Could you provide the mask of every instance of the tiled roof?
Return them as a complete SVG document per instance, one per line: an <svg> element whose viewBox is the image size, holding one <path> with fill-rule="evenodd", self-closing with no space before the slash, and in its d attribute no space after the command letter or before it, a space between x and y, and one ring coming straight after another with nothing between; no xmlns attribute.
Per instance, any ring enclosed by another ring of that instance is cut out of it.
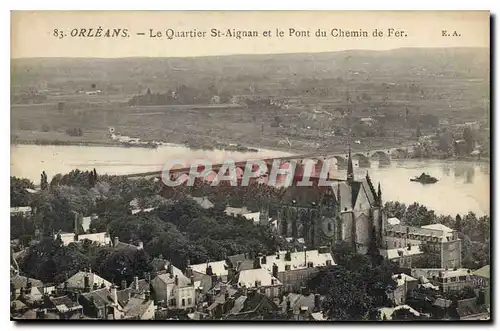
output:
<svg viewBox="0 0 500 331"><path fill-rule="evenodd" d="M104 284L106 288L110 288L112 284L112 283L106 280L94 273L88 272L80 271L71 277L66 281L68 284L68 288L79 288L83 289L85 286L85 276L87 275L89 278L90 287L93 287L94 283L100 286L104 283ZM61 285L63 287L65 282L59 285Z"/></svg>
<svg viewBox="0 0 500 331"><path fill-rule="evenodd" d="M394 225L399 224L401 223L399 219L395 217L390 217L392 218L388 218L387 221L390 225Z"/></svg>
<svg viewBox="0 0 500 331"><path fill-rule="evenodd" d="M307 311L312 311L314 308L314 294L309 294L311 295L307 296L300 294L294 293L290 293L284 297L282 302L280 306L285 313L286 311L288 303L286 302L290 301L290 305L291 309L295 312L299 311L302 307L307 307Z"/></svg>
<svg viewBox="0 0 500 331"><path fill-rule="evenodd" d="M11 277L11 281L16 289L25 288L27 287L28 278L31 283L32 288L33 287L38 287L43 286L43 283L39 280L33 278L29 278L25 276L18 275L14 275L16 276Z"/></svg>
<svg viewBox="0 0 500 331"><path fill-rule="evenodd" d="M109 290L105 288L104 289L100 289L86 293L83 294L84 299L88 301L89 302L93 302L95 306L98 308L102 308L106 306L110 306L114 305L114 302L111 294ZM93 301L92 300L93 297Z"/></svg>
<svg viewBox="0 0 500 331"><path fill-rule="evenodd" d="M392 279L397 282L397 286L402 286L406 283L405 282L417 281L417 279L403 273L399 274L396 274L392 276Z"/></svg>
<svg viewBox="0 0 500 331"><path fill-rule="evenodd" d="M262 269L256 269L246 270L240 271L232 282L233 283L237 283L240 287L245 286L248 288L252 288L256 287L256 281L260 281L260 286L264 286L281 285L281 283L278 279L274 277L266 270L261 268Z"/></svg>
<svg viewBox="0 0 500 331"><path fill-rule="evenodd" d="M421 251L419 246L415 245L410 247L412 249L408 249L408 247L401 248L385 249L379 249L381 255L385 257L390 260L397 258L416 255L423 254L423 252Z"/></svg>
<svg viewBox="0 0 500 331"><path fill-rule="evenodd" d="M269 272L272 273L273 269L273 264L276 264L278 267L278 272L285 271L285 266L288 265L290 266L290 270L303 269L308 267L308 263L312 263L314 267L323 266L327 266L327 261L331 261L331 266L335 265L333 257L330 253L321 253L317 250L309 250L305 252L290 252L290 261L285 261L286 250L279 253L279 259L277 254L266 256L266 264L262 263L264 259L261 259L261 266Z"/></svg>
<svg viewBox="0 0 500 331"><path fill-rule="evenodd" d="M83 308L82 307L82 306L78 304L79 303L73 301L67 296L63 296L59 297L50 297L50 300L59 312L63 313L74 310Z"/></svg>
<svg viewBox="0 0 500 331"><path fill-rule="evenodd" d="M473 272L473 275L489 279L491 275L490 270L490 265L487 265Z"/></svg>
<svg viewBox="0 0 500 331"><path fill-rule="evenodd" d="M456 231L444 225L437 223L438 224L433 224L422 226L420 227L424 229L436 230L444 232L445 234L448 233Z"/></svg>
<svg viewBox="0 0 500 331"><path fill-rule="evenodd" d="M193 265L190 265L194 272L195 271L202 274L206 274L206 268L209 266L213 267L212 268L212 273L218 276L227 276L228 272L228 267L226 261L222 260L223 261L218 261L212 262Z"/></svg>
<svg viewBox="0 0 500 331"><path fill-rule="evenodd" d="M141 318L144 314L153 303L153 301L132 297L124 308L124 310L126 317L136 317Z"/></svg>
<svg viewBox="0 0 500 331"><path fill-rule="evenodd" d="M388 307L380 308L379 310L381 314L381 317L385 316L387 320L392 320L392 316L396 310L405 309L407 309L416 316L420 316L420 313L411 307L407 305L399 305L401 306L393 307Z"/></svg>
<svg viewBox="0 0 500 331"><path fill-rule="evenodd" d="M191 280L184 275L181 270L177 268L174 266L172 266L173 271L173 275L171 275L167 272L162 274L157 275L155 279L159 279L160 280L166 284L171 284L175 283L175 276L177 276L179 284L179 286L189 286L191 282Z"/></svg>

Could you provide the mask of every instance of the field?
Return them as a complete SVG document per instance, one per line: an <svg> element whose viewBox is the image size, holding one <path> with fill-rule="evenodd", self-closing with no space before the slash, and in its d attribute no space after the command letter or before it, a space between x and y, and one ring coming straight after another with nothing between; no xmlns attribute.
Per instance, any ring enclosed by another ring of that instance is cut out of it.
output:
<svg viewBox="0 0 500 331"><path fill-rule="evenodd" d="M233 56L179 59L148 58L112 59L20 59L11 61L12 95L42 91L46 94L46 100L40 104L13 104L11 108L11 135L14 142L52 141L60 143L111 144L108 127L114 127L117 133L147 140L158 140L175 143L194 140L206 144L218 142L243 144L247 146L305 152L318 149L334 151L345 148L346 137L330 133L347 129L347 116L326 116L314 111L325 108L345 111L355 118L370 117L379 118L384 135L358 139L356 147L360 149L396 146L412 141L415 129L403 119L407 111L413 115L432 114L453 124L476 120L489 122L489 49L401 49L392 51L357 51L311 54ZM261 104L243 106L227 105L130 106L126 103L132 96L145 93L148 88L154 93L165 93L182 85L219 94L286 100L290 106L279 108ZM66 129L81 128L84 136L74 138L66 134ZM92 84L103 93L98 95L88 95L82 92L91 90ZM273 125L278 117L280 126Z"/></svg>

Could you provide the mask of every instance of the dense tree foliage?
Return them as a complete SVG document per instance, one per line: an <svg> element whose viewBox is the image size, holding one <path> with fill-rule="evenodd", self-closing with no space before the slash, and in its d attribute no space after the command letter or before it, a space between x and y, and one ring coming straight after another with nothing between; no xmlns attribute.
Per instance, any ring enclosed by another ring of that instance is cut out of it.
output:
<svg viewBox="0 0 500 331"><path fill-rule="evenodd" d="M19 178L12 176L10 178L10 191L11 205L12 207L19 206L29 206L32 200L32 194L25 190L28 189L35 189L34 183L27 179L23 178Z"/></svg>
<svg viewBox="0 0 500 331"><path fill-rule="evenodd" d="M390 302L387 296L387 291L394 289L396 284L392 279L392 275L396 272L398 272L397 267L385 261L375 262L371 260L369 255L362 255L354 253L352 249L345 245L340 245L334 249L335 260L338 265L322 271L310 280L309 286L312 290L326 296L323 307L329 319L336 320L358 320L377 319L377 315L375 311L378 307L390 305Z"/></svg>

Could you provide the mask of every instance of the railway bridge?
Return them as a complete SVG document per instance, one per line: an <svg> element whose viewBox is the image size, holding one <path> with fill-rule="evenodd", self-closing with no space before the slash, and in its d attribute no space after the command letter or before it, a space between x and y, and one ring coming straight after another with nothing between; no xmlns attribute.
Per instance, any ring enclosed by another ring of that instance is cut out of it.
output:
<svg viewBox="0 0 500 331"><path fill-rule="evenodd" d="M294 162L298 164L304 164L304 160L316 160L316 172L324 163L335 164L340 168L347 167L348 154L331 153L313 153L315 154L296 155L263 159L259 160L267 165L268 170L266 174L268 175L271 168L279 162L280 168L285 169L290 163ZM352 159L358 161L359 166L364 167L369 166L371 160L375 160L385 163L389 163L394 159L404 159L408 158L412 151L412 147L396 147L387 149L380 149L362 152L355 152L351 153ZM177 178L183 175L188 176L194 166L198 172L204 171L205 166L200 164L194 164L187 166L185 165L168 169L170 178ZM131 178L161 178L164 170L150 172L138 173L125 175L122 177ZM240 176L245 170L249 162L257 160L255 159L249 159L235 162L237 176ZM217 174L224 163L218 164L211 164L211 171ZM252 170L256 172L257 164L252 164Z"/></svg>

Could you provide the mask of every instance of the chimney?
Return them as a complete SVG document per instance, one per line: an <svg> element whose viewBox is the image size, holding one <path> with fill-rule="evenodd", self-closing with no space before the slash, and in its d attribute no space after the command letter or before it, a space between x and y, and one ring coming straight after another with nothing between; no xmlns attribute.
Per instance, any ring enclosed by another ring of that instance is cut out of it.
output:
<svg viewBox="0 0 500 331"><path fill-rule="evenodd" d="M119 237L114 237L113 244L114 248L115 247L118 245L119 241Z"/></svg>
<svg viewBox="0 0 500 331"><path fill-rule="evenodd" d="M90 280L88 274L85 274L84 279L84 291L86 292L90 291Z"/></svg>
<svg viewBox="0 0 500 331"><path fill-rule="evenodd" d="M211 276L213 275L212 268L210 265L207 265L206 272L207 275Z"/></svg>
<svg viewBox="0 0 500 331"><path fill-rule="evenodd" d="M285 261L291 261L291 252L289 251L287 251L285 255Z"/></svg>
<svg viewBox="0 0 500 331"><path fill-rule="evenodd" d="M224 298L226 302L229 298L229 294L227 291L224 293Z"/></svg>
<svg viewBox="0 0 500 331"><path fill-rule="evenodd" d="M135 290L139 290L139 280L137 276L135 276L134 279L134 286Z"/></svg>
<svg viewBox="0 0 500 331"><path fill-rule="evenodd" d="M195 282L193 274L190 278L190 282L192 286L193 285L194 287L194 282Z"/></svg>
<svg viewBox="0 0 500 331"><path fill-rule="evenodd" d="M261 264L267 264L267 257L264 255L261 260Z"/></svg>
<svg viewBox="0 0 500 331"><path fill-rule="evenodd" d="M273 277L278 278L278 265L275 263L273 263L272 273Z"/></svg>
<svg viewBox="0 0 500 331"><path fill-rule="evenodd" d="M123 290L127 288L127 282L126 280L122 280L121 285L121 289Z"/></svg>
<svg viewBox="0 0 500 331"><path fill-rule="evenodd" d="M138 242L138 246L137 246L139 250L142 250L143 248L143 243L144 242L140 241Z"/></svg>
<svg viewBox="0 0 500 331"><path fill-rule="evenodd" d="M223 294L227 293L227 285L225 284L221 284L220 287L221 294Z"/></svg>
<svg viewBox="0 0 500 331"><path fill-rule="evenodd" d="M287 312L291 310L291 303L289 299L287 299L286 306Z"/></svg>
<svg viewBox="0 0 500 331"><path fill-rule="evenodd" d="M169 273L171 278L173 277L174 269L173 270L173 265L170 261L169 263L168 268L168 273Z"/></svg>
<svg viewBox="0 0 500 331"><path fill-rule="evenodd" d="M114 303L116 304L118 303L117 292L117 287L116 285L112 285L111 290L111 295Z"/></svg>
<svg viewBox="0 0 500 331"><path fill-rule="evenodd" d="M321 304L320 299L320 294L315 294L314 297L314 312L319 312L321 310L320 307Z"/></svg>
<svg viewBox="0 0 500 331"><path fill-rule="evenodd" d="M64 284L64 290L67 291L68 289L68 281L65 281Z"/></svg>
<svg viewBox="0 0 500 331"><path fill-rule="evenodd" d="M149 301L150 299L150 292L151 291L147 290L145 292L145 300Z"/></svg>
<svg viewBox="0 0 500 331"><path fill-rule="evenodd" d="M190 265L188 265L185 270L185 276L189 278L193 276L193 271Z"/></svg>
<svg viewBox="0 0 500 331"><path fill-rule="evenodd" d="M179 282L178 277L176 274L174 279L175 285L179 285Z"/></svg>
<svg viewBox="0 0 500 331"><path fill-rule="evenodd" d="M27 293L30 293L32 288L32 282L31 282L29 277L26 277L26 281Z"/></svg>
<svg viewBox="0 0 500 331"><path fill-rule="evenodd" d="M304 295L302 296L307 296L307 288L305 287L301 287L300 290L300 294Z"/></svg>
<svg viewBox="0 0 500 331"><path fill-rule="evenodd" d="M150 283L151 285L151 273L148 272L146 275L146 279L149 285Z"/></svg>
<svg viewBox="0 0 500 331"><path fill-rule="evenodd" d="M260 261L260 257L257 256L254 260L253 267L253 269L260 269L261 267Z"/></svg>

